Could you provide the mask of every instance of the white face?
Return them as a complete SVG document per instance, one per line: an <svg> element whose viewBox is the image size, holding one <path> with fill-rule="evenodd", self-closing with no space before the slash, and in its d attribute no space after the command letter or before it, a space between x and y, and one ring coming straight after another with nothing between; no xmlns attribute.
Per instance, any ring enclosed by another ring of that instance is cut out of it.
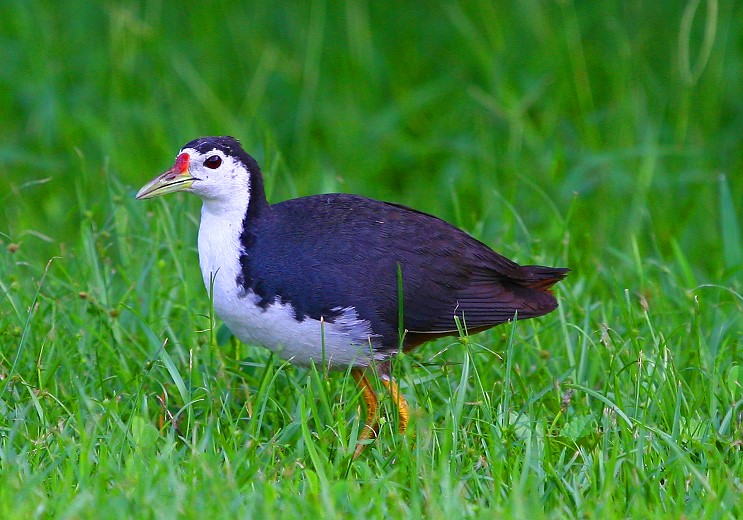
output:
<svg viewBox="0 0 743 520"><path fill-rule="evenodd" d="M246 167L236 158L226 155L221 151L217 149L202 153L192 148L185 148L180 151L179 157L186 153L188 157L188 173L194 179L188 191L197 195L206 201L227 202L237 199L243 199L249 195L250 183L250 175ZM243 196L235 196L239 194Z"/></svg>
<svg viewBox="0 0 743 520"><path fill-rule="evenodd" d="M136 199L146 199L180 191L184 191L196 194L203 200L205 209L218 213L237 211L244 213L250 199L250 172L240 159L226 151L232 146L239 145L228 141L226 147L215 146L210 150L203 152L210 146L201 140L197 140L202 142L194 146L186 146L179 152L172 167L143 186L136 195ZM220 142L220 137L214 139Z"/></svg>

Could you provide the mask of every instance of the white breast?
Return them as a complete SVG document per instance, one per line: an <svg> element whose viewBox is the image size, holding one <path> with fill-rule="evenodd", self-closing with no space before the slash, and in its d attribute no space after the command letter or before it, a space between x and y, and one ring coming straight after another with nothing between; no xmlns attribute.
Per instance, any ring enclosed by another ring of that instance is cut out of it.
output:
<svg viewBox="0 0 743 520"><path fill-rule="evenodd" d="M224 207L214 207L205 202L202 211L198 239L200 265L206 290L213 290L214 310L237 338L248 344L264 346L292 363L303 365L313 363L338 368L344 368L350 365L367 367L372 359L384 359L383 355L373 353L370 323L359 318L355 308L337 308L333 310L342 314L329 323L307 317L302 321L297 321L291 305L277 301L264 309L259 306L260 297L252 292L244 293L238 285L237 278L241 271L239 259L243 252L240 239L245 208L226 211Z"/></svg>

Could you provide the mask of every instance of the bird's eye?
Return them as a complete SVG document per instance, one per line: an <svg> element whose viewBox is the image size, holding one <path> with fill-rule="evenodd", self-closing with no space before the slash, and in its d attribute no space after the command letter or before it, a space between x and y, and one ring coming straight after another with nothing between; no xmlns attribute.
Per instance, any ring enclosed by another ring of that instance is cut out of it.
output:
<svg viewBox="0 0 743 520"><path fill-rule="evenodd" d="M222 159L217 155L215 155L208 157L204 162L204 166L205 166L211 169L215 169L219 167L222 163Z"/></svg>

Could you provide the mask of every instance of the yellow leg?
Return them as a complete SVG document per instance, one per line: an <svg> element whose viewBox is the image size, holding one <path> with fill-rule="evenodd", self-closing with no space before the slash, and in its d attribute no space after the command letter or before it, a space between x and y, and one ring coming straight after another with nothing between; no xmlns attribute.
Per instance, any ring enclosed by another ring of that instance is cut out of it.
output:
<svg viewBox="0 0 743 520"><path fill-rule="evenodd" d="M359 436L354 455L354 459L358 458L366 445L365 441L371 438L376 438L378 431L377 413L379 407L377 397L362 369L353 368L351 373L362 392L362 397L365 403L367 414L365 425L363 430Z"/></svg>
<svg viewBox="0 0 743 520"><path fill-rule="evenodd" d="M409 409L408 404L403 394L400 393L399 388L394 378L390 376L384 376L380 377L383 384L387 390L398 410L399 418L399 431L402 435L406 431L409 420Z"/></svg>

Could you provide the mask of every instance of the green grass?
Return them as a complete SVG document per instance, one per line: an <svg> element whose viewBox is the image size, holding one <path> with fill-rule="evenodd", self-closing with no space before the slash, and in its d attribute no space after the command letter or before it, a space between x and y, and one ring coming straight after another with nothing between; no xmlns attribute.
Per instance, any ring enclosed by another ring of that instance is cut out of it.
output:
<svg viewBox="0 0 743 520"><path fill-rule="evenodd" d="M563 2L469 3L328 2L183 4L145 0L138 3L6 2L0 25L0 518L113 518L123 517L390 518L734 518L743 516L743 248L743 146L743 9L731 2ZM407 204L447 219L520 262L568 266L574 271L557 289L561 306L555 313L459 340L438 340L398 359L393 369L413 410L407 435L395 434L393 408L387 398L381 436L356 462L350 459L360 427L360 398L350 375L291 367L262 349L225 340L200 279L195 244L199 201L182 195L143 203L132 200L137 187L170 165L180 145L206 134L235 134L264 166L270 200L326 191L353 192Z"/></svg>

